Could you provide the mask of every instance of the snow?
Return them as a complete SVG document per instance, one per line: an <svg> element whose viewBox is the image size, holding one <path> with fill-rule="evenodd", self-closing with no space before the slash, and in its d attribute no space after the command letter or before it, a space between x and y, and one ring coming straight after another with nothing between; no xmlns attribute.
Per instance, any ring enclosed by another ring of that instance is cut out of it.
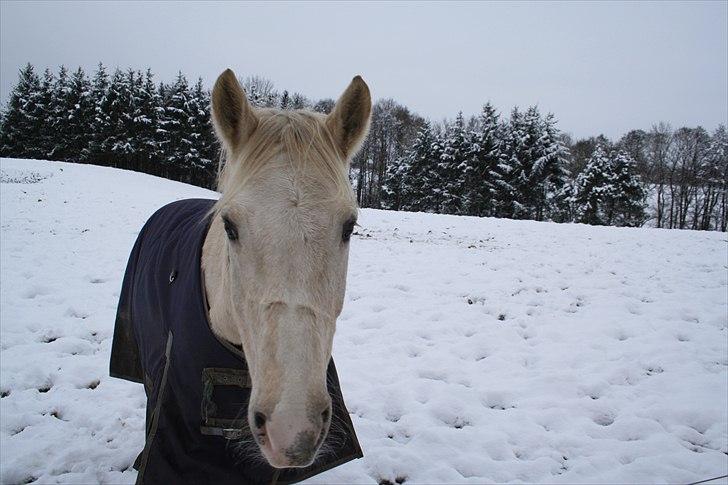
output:
<svg viewBox="0 0 728 485"><path fill-rule="evenodd" d="M503 482L590 483L687 483L728 474L728 247L725 233L615 228L369 210L361 210L359 230L352 238L347 297L334 340L334 353L345 398L366 456L308 480L312 483L480 483ZM145 399L142 386L108 377L107 369L119 288L129 251L143 222L161 205L184 197L217 197L212 191L133 172L80 164L4 159L0 161L1 226L0 323L0 482L133 483L137 474L130 466L143 445Z"/></svg>

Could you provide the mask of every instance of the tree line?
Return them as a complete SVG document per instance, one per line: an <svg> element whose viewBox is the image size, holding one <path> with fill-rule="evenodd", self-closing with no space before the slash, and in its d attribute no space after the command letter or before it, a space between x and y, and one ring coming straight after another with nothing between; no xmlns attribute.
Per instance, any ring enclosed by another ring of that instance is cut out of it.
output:
<svg viewBox="0 0 728 485"><path fill-rule="evenodd" d="M726 231L728 204L728 135L723 125L711 134L701 127L673 129L662 123L648 131L632 130L615 142L601 136L574 141L559 130L553 114L542 115L536 105L523 110L515 106L506 119L488 102L478 116L435 122L427 120L390 98L374 103L370 133L351 165L350 175L360 206L401 210L624 226L642 226L648 219L652 226ZM210 122L209 94L200 78L192 86L180 71L173 83L155 82L152 71L115 70L110 75L101 63L90 78L80 68L70 74L64 66L56 74L47 69L39 76L31 64L20 70L19 78L0 116L0 156L48 159L100 164L140 171L210 188L215 187L219 150ZM278 91L270 80L255 75L241 81L253 105L286 109L310 109L327 114L334 105L333 99L312 100L299 92Z"/></svg>

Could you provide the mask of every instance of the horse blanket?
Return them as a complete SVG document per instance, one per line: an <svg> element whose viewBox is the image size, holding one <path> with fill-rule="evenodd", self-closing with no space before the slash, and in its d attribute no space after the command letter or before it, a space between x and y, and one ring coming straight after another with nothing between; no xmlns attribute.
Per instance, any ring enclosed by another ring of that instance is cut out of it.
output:
<svg viewBox="0 0 728 485"><path fill-rule="evenodd" d="M210 224L209 212L215 200L191 199L174 202L158 210L143 227L132 250L123 281L115 325L110 364L110 376L143 383L147 397L145 445L134 466L139 470L137 483L213 483L217 484L266 483L290 483L299 481L359 457L363 456L342 396L333 360L329 362L327 380L333 406L332 426L324 446L328 451L307 468L275 469L259 456L247 456L241 442L245 438L252 443L247 424L247 410L251 387L244 354L239 348L217 337L210 328L201 268L202 247Z"/></svg>

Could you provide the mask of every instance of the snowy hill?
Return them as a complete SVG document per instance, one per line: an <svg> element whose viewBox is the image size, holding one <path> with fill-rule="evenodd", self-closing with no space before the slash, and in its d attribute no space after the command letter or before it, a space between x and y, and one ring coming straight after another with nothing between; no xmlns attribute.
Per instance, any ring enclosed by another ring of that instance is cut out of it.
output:
<svg viewBox="0 0 728 485"><path fill-rule="evenodd" d="M728 474L728 246L725 233L610 228L368 210L361 210L359 234L352 238L347 298L335 338L334 352L343 390L366 457L309 480L314 483L436 483L540 482L687 483ZM133 483L137 473L130 466L143 445L145 397L141 386L108 377L108 359L119 288L128 253L143 222L158 206L183 197L216 197L214 192L142 174L88 165L4 159L0 162L1 227L0 316L0 482Z"/></svg>

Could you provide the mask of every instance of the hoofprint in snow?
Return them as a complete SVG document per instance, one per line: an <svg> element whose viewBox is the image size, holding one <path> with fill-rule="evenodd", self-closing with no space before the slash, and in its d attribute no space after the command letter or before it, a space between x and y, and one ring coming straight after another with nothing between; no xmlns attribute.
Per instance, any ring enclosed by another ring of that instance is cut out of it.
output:
<svg viewBox="0 0 728 485"><path fill-rule="evenodd" d="M691 482L728 473L728 247L725 233L613 228L362 210L359 234L352 238L347 297L334 342L334 352L346 400L366 456L311 479L311 483L658 482ZM5 159L1 160L0 385L0 482L132 483L137 473L130 467L143 444L145 399L142 386L108 377L107 370L117 300L128 253L145 219L164 203L186 197L217 197L214 192L138 173L88 165Z"/></svg>

